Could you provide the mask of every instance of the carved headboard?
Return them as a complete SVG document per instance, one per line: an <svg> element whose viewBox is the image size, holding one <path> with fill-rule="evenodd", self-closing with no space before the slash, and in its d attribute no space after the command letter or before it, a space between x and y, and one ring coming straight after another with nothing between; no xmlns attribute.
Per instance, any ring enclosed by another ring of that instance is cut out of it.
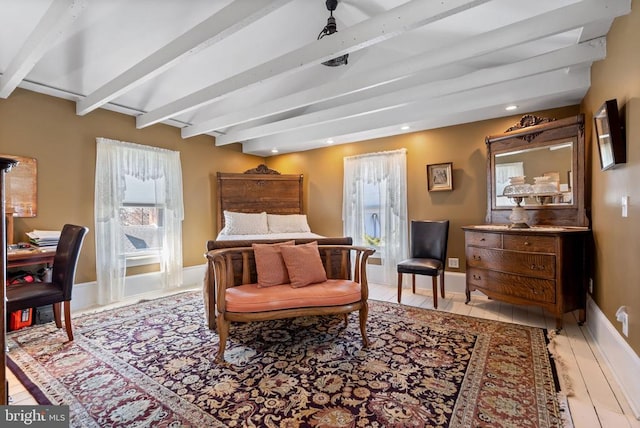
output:
<svg viewBox="0 0 640 428"><path fill-rule="evenodd" d="M217 210L217 216L218 232L224 227L224 218L223 211L228 211L252 213L266 212L270 214L303 214L302 197L303 174L281 174L277 171L270 169L262 163L256 168L248 170L243 173L217 173L217 193L218 197Z"/></svg>

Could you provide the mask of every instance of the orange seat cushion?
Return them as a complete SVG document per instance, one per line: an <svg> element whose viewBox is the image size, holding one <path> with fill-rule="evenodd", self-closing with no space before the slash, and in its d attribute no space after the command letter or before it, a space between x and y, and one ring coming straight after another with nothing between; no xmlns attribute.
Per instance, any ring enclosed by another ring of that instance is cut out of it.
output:
<svg viewBox="0 0 640 428"><path fill-rule="evenodd" d="M307 307L330 306L342 305L361 301L361 291L360 284L350 280L338 279L330 279L326 281L299 288L292 288L289 284L277 285L260 289L256 283L231 287L226 290L226 310L230 312L237 312L248 313Z"/></svg>

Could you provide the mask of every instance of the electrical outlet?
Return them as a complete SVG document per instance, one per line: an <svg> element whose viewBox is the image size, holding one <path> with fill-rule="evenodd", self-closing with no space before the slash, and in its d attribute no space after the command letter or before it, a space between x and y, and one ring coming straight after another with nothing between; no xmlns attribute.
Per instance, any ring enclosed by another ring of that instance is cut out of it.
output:
<svg viewBox="0 0 640 428"><path fill-rule="evenodd" d="M448 267L453 268L459 268L459 259L457 258L449 258L448 261Z"/></svg>
<svg viewBox="0 0 640 428"><path fill-rule="evenodd" d="M592 294L593 294L594 287L593 286L593 278L589 278L589 293Z"/></svg>

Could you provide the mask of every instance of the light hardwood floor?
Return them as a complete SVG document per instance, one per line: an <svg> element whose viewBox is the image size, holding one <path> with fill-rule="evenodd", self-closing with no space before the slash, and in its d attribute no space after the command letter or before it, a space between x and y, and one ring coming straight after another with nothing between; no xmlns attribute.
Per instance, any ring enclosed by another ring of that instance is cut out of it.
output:
<svg viewBox="0 0 640 428"><path fill-rule="evenodd" d="M575 316L571 313L565 315L564 328L554 341L560 364L560 382L564 391L572 391L568 398L571 417L575 428L608 427L623 428L640 428L640 421L635 419L626 400L605 364L602 356L593 343L591 337L586 328L578 326ZM465 294L448 292L445 299L439 298L438 310L483 318L547 328L551 332L555 327L555 320L542 309L530 306L520 306L503 303L474 295L470 304L464 304ZM37 404L33 398L16 378L11 371L7 370L10 392L13 405ZM406 287L403 291L402 304L433 309L431 292L420 288L415 295ZM375 284L370 284L370 299L393 302L397 302L397 292L395 287Z"/></svg>

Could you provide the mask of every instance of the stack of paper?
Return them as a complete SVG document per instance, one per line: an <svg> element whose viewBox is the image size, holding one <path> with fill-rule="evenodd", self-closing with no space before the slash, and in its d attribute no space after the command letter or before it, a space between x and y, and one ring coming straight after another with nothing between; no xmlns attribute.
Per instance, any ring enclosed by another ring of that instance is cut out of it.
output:
<svg viewBox="0 0 640 428"><path fill-rule="evenodd" d="M56 247L58 243L60 237L61 231L52 231L38 230L34 230L34 231L26 233L30 240L30 244L40 247Z"/></svg>

